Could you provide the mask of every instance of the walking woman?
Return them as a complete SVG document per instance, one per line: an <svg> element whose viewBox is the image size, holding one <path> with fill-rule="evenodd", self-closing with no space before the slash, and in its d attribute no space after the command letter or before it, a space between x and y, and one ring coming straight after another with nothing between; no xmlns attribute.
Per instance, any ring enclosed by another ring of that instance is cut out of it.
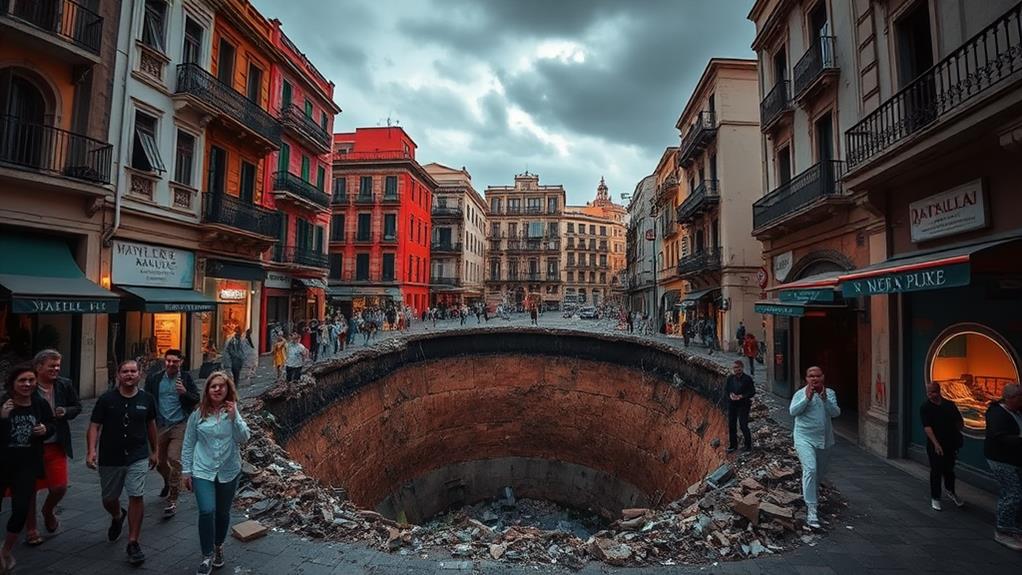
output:
<svg viewBox="0 0 1022 575"><path fill-rule="evenodd" d="M277 333L275 339L272 350L273 352L273 359L276 372L276 380L278 383L284 380L284 372L286 357L287 336L282 333Z"/></svg>
<svg viewBox="0 0 1022 575"><path fill-rule="evenodd" d="M229 526L231 509L241 470L240 446L250 438L250 432L237 407L238 395L233 381L226 372L217 371L207 378L203 395L198 409L191 414L188 421L182 451L182 474L186 487L195 493L198 510L198 525L202 560L197 570L197 575L206 575L225 564L223 548Z"/></svg>
<svg viewBox="0 0 1022 575"><path fill-rule="evenodd" d="M10 371L5 382L5 394L0 400L0 497L10 491L12 513L7 524L7 530L0 555L0 573L6 574L13 570L16 562L11 553L20 533L26 524L31 498L35 497L36 480L44 477L44 441L56 432L53 413L48 402L37 393L36 375L33 366L24 364L15 367Z"/></svg>

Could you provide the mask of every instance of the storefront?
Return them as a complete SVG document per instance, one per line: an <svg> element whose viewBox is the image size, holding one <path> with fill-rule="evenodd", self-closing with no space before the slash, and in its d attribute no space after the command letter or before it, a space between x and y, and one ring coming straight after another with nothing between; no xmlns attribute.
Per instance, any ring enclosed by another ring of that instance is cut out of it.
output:
<svg viewBox="0 0 1022 575"><path fill-rule="evenodd" d="M318 278L300 278L293 279L292 286L294 307L293 314L294 321L309 321L315 319L323 319L325 298L325 294L327 287L326 280Z"/></svg>
<svg viewBox="0 0 1022 575"><path fill-rule="evenodd" d="M680 337L680 327L683 322L687 322L693 329L702 322L713 319L717 330L718 343L720 339L721 314L720 310L721 292L720 288L708 288L701 290L689 292L674 305L676 311L674 317L675 333ZM702 334L693 332L696 339L701 339Z"/></svg>
<svg viewBox="0 0 1022 575"><path fill-rule="evenodd" d="M365 309L396 307L400 306L402 302L402 296L400 288L392 287L364 287L334 286L327 289L329 301L327 313L331 315L342 312L346 317L350 317L352 313L360 313Z"/></svg>
<svg viewBox="0 0 1022 575"><path fill-rule="evenodd" d="M263 283L266 278L266 271L259 265L243 262L210 258L206 260L204 291L202 292L217 303L216 313L203 315L200 327L203 361L214 361L219 357L224 345L238 329L243 335L251 328L253 343L258 350L263 337L255 324L259 319L260 301Z"/></svg>

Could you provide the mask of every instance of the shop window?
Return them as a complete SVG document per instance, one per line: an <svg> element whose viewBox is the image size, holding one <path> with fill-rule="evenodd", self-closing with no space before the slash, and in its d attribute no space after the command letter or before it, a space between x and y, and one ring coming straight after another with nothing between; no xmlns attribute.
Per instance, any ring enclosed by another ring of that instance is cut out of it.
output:
<svg viewBox="0 0 1022 575"><path fill-rule="evenodd" d="M990 402L1000 398L1005 385L1019 382L1018 364L1015 355L1005 340L992 330L973 324L965 324L950 328L937 338L928 355L929 381L940 383L942 396L956 404L965 422L965 433L981 437L985 429L985 411Z"/></svg>

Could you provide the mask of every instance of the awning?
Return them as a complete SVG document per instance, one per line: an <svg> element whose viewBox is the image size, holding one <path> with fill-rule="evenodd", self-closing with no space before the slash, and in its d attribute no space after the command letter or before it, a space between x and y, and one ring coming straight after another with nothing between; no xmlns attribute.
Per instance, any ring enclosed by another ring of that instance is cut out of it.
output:
<svg viewBox="0 0 1022 575"><path fill-rule="evenodd" d="M834 302L838 287L838 277L847 271L831 271L801 278L795 281L770 287L767 291L777 291L779 302L818 302L825 303Z"/></svg>
<svg viewBox="0 0 1022 575"><path fill-rule="evenodd" d="M0 234L0 294L0 299L10 299L12 313L42 314L117 313L119 300L116 295L87 279L74 260L67 244L61 239L19 236Z"/></svg>
<svg viewBox="0 0 1022 575"><path fill-rule="evenodd" d="M354 297L372 296L383 297L388 297L394 299L401 299L401 292L399 288L393 287L361 286L335 286L327 288L327 294L330 299L350 299Z"/></svg>
<svg viewBox="0 0 1022 575"><path fill-rule="evenodd" d="M821 313L830 310L848 309L846 305L822 305L813 303L799 302L781 302L773 300L765 300L754 303L754 312L769 315L795 317L802 317L811 312Z"/></svg>
<svg viewBox="0 0 1022 575"><path fill-rule="evenodd" d="M713 292L720 293L720 288L711 288L687 293L683 299L678 303L683 307L694 307L697 303L699 301L713 294Z"/></svg>
<svg viewBox="0 0 1022 575"><path fill-rule="evenodd" d="M208 277L237 280L262 282L266 277L266 270L255 264L210 258L206 260L206 267L205 272Z"/></svg>
<svg viewBox="0 0 1022 575"><path fill-rule="evenodd" d="M971 282L971 264L974 257L985 250L1022 239L1016 236L895 258L839 276L841 292L847 297L852 297L911 292L965 286Z"/></svg>
<svg viewBox="0 0 1022 575"><path fill-rule="evenodd" d="M200 312L215 311L217 304L215 299L194 290L166 288L155 288L118 286L119 290L125 292L127 302L126 309L148 312Z"/></svg>
<svg viewBox="0 0 1022 575"><path fill-rule="evenodd" d="M296 287L310 289L327 289L327 284L325 280L316 278L294 278L294 283Z"/></svg>

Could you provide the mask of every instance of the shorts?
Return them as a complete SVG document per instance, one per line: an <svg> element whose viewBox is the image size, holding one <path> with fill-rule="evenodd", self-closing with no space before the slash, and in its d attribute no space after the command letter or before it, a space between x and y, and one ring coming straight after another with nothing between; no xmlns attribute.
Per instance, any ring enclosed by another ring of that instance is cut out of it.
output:
<svg viewBox="0 0 1022 575"><path fill-rule="evenodd" d="M145 480L149 470L148 458L144 458L125 466L100 466L99 471L102 496L103 500L110 500L119 499L122 491L127 491L128 497L143 497L145 488Z"/></svg>
<svg viewBox="0 0 1022 575"><path fill-rule="evenodd" d="M55 488L64 487L68 486L68 467L66 454L62 443L46 443L44 446L44 452L43 456L45 477L37 479L35 487L36 491Z"/></svg>

